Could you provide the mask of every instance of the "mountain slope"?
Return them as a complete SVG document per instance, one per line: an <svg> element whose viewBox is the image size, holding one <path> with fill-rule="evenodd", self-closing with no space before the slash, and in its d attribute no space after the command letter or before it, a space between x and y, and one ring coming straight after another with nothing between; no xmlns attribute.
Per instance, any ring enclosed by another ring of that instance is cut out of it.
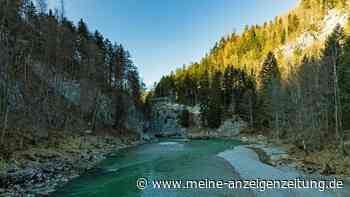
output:
<svg viewBox="0 0 350 197"><path fill-rule="evenodd" d="M227 37L223 37L213 48L200 62L189 65L184 69L177 69L176 76L181 78L187 73L204 72L202 68L217 69L221 70L230 65L250 71L252 69L255 73L259 72L262 61L270 50L274 52L281 67L300 63L302 56L306 54L311 55L317 54L322 47L327 36L328 37L338 23L343 27L348 26L349 10L349 2L341 0L334 1L326 0L321 2L316 0L302 0L298 6L283 16L278 16L272 21L266 22L262 25L255 25L251 27L246 27L244 31L240 34L233 33Z"/></svg>
<svg viewBox="0 0 350 197"><path fill-rule="evenodd" d="M232 33L229 37L223 37L201 61L179 69L169 75L162 78L150 95L155 97L170 96L174 95L179 103L190 105L199 105L201 109L202 127L211 127L210 123L215 120L212 126L216 127L228 119L244 119L253 130L271 132L274 137L282 137L296 143L296 145L310 150L319 149L326 143L334 143L343 148L344 141L350 139L346 131L350 132L350 43L349 0L302 0L297 7L282 16L278 16L272 21L246 28L241 34Z"/></svg>

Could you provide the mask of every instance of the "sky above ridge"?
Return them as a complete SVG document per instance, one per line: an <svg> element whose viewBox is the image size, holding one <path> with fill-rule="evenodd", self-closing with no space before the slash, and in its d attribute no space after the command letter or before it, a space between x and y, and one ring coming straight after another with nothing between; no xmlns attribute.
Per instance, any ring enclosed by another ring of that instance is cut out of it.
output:
<svg viewBox="0 0 350 197"><path fill-rule="evenodd" d="M82 18L88 25L90 31L98 30L107 38L114 42L120 43L131 53L134 63L138 66L141 76L148 87L150 87L164 75L175 69L200 60L214 45L221 37L229 34L234 31L241 32L245 25L261 24L266 21L273 19L274 17L285 13L290 9L296 6L298 0L65 0L65 11L68 18L76 23ZM48 0L49 7L53 8L57 6L57 0Z"/></svg>

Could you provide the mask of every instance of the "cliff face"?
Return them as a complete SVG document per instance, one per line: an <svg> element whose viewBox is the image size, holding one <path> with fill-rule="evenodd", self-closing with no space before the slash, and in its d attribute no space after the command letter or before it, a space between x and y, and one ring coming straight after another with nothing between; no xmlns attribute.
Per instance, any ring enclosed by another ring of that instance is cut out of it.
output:
<svg viewBox="0 0 350 197"><path fill-rule="evenodd" d="M322 46L326 39L333 31L338 24L342 27L345 27L348 21L349 17L349 13L343 10L332 9L327 12L324 18L320 21L316 21L313 23L314 29L305 29L303 33L299 35L296 39L292 41L287 43L276 50L277 52L281 53L286 60L294 58L295 53L299 50L303 51L311 48L312 47L317 47L317 45Z"/></svg>
<svg viewBox="0 0 350 197"><path fill-rule="evenodd" d="M163 98L161 99L157 99L152 102L152 110L150 124L150 132L156 135L182 135L184 131L184 129L179 125L178 121L178 117L181 111L185 109L185 106L171 102L167 98Z"/></svg>
<svg viewBox="0 0 350 197"><path fill-rule="evenodd" d="M194 107L178 104L170 101L166 98L156 98L153 103L152 108L152 114L150 122L150 126L149 130L151 135L162 136L186 136L190 138L227 138L234 137L240 134L240 132L248 127L246 122L237 117L223 121L220 127L216 129L203 128L201 124L200 114L200 110L199 106L194 106ZM180 118L182 110L188 110L189 114L189 120L190 124L189 128L183 128L180 124Z"/></svg>

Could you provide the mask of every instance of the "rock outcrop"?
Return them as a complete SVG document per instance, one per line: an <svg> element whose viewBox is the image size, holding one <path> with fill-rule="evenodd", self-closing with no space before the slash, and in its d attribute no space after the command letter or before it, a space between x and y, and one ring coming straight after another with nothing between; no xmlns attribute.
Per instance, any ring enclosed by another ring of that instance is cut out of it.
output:
<svg viewBox="0 0 350 197"><path fill-rule="evenodd" d="M229 120L225 120L221 126L217 129L217 132L220 136L225 137L233 137L239 135L242 130L246 128L247 128L247 123L241 120L227 119Z"/></svg>
<svg viewBox="0 0 350 197"><path fill-rule="evenodd" d="M343 28L345 26L349 18L349 14L340 10L334 9L330 10L329 10L327 14L321 22L314 24L317 28L316 29L318 30L308 30L303 33L292 42L286 44L279 49L278 49L285 57L289 58L293 57L295 51L298 50L304 50L320 42L324 42L328 36L332 33L337 25L339 25Z"/></svg>
<svg viewBox="0 0 350 197"><path fill-rule="evenodd" d="M223 121L221 126L217 129L202 128L200 116L200 106L187 106L175 103L166 97L162 98L157 98L152 101L152 112L150 124L150 129L152 135L165 137L174 136L186 136L190 138L231 138L236 136L240 134L240 132L248 127L247 123L239 118L233 118ZM180 125L179 116L183 110L188 110L190 117L189 116L190 128L184 128Z"/></svg>
<svg viewBox="0 0 350 197"><path fill-rule="evenodd" d="M155 135L164 136L168 136L177 135L181 136L185 130L179 125L178 120L178 116L181 112L181 111L185 109L185 106L171 102L169 99L165 98L159 98L152 101L152 112L151 117L150 128L151 132L155 134Z"/></svg>

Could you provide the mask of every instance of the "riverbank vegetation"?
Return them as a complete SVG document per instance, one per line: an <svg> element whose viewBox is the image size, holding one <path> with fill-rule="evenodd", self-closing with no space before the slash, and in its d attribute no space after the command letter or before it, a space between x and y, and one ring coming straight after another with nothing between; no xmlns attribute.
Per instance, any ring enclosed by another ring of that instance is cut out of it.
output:
<svg viewBox="0 0 350 197"><path fill-rule="evenodd" d="M205 57L199 62L188 65L162 78L153 91L152 95L159 97L167 96L176 98L177 102L187 105L200 105L202 121L202 127L218 128L224 120L237 116L249 123L250 127L279 139L287 140L307 152L322 150L329 143L334 144L342 156L350 154L349 147L345 148L349 139L347 132L350 128L349 122L350 114L350 69L349 65L350 49L350 26L348 15L349 5L344 0L302 0L300 5L285 15L276 17L273 21L245 28L241 34L234 33L221 39ZM338 25L339 20L344 16L346 22ZM332 30L329 34L324 33L330 26ZM316 39L306 39L312 34Z"/></svg>

